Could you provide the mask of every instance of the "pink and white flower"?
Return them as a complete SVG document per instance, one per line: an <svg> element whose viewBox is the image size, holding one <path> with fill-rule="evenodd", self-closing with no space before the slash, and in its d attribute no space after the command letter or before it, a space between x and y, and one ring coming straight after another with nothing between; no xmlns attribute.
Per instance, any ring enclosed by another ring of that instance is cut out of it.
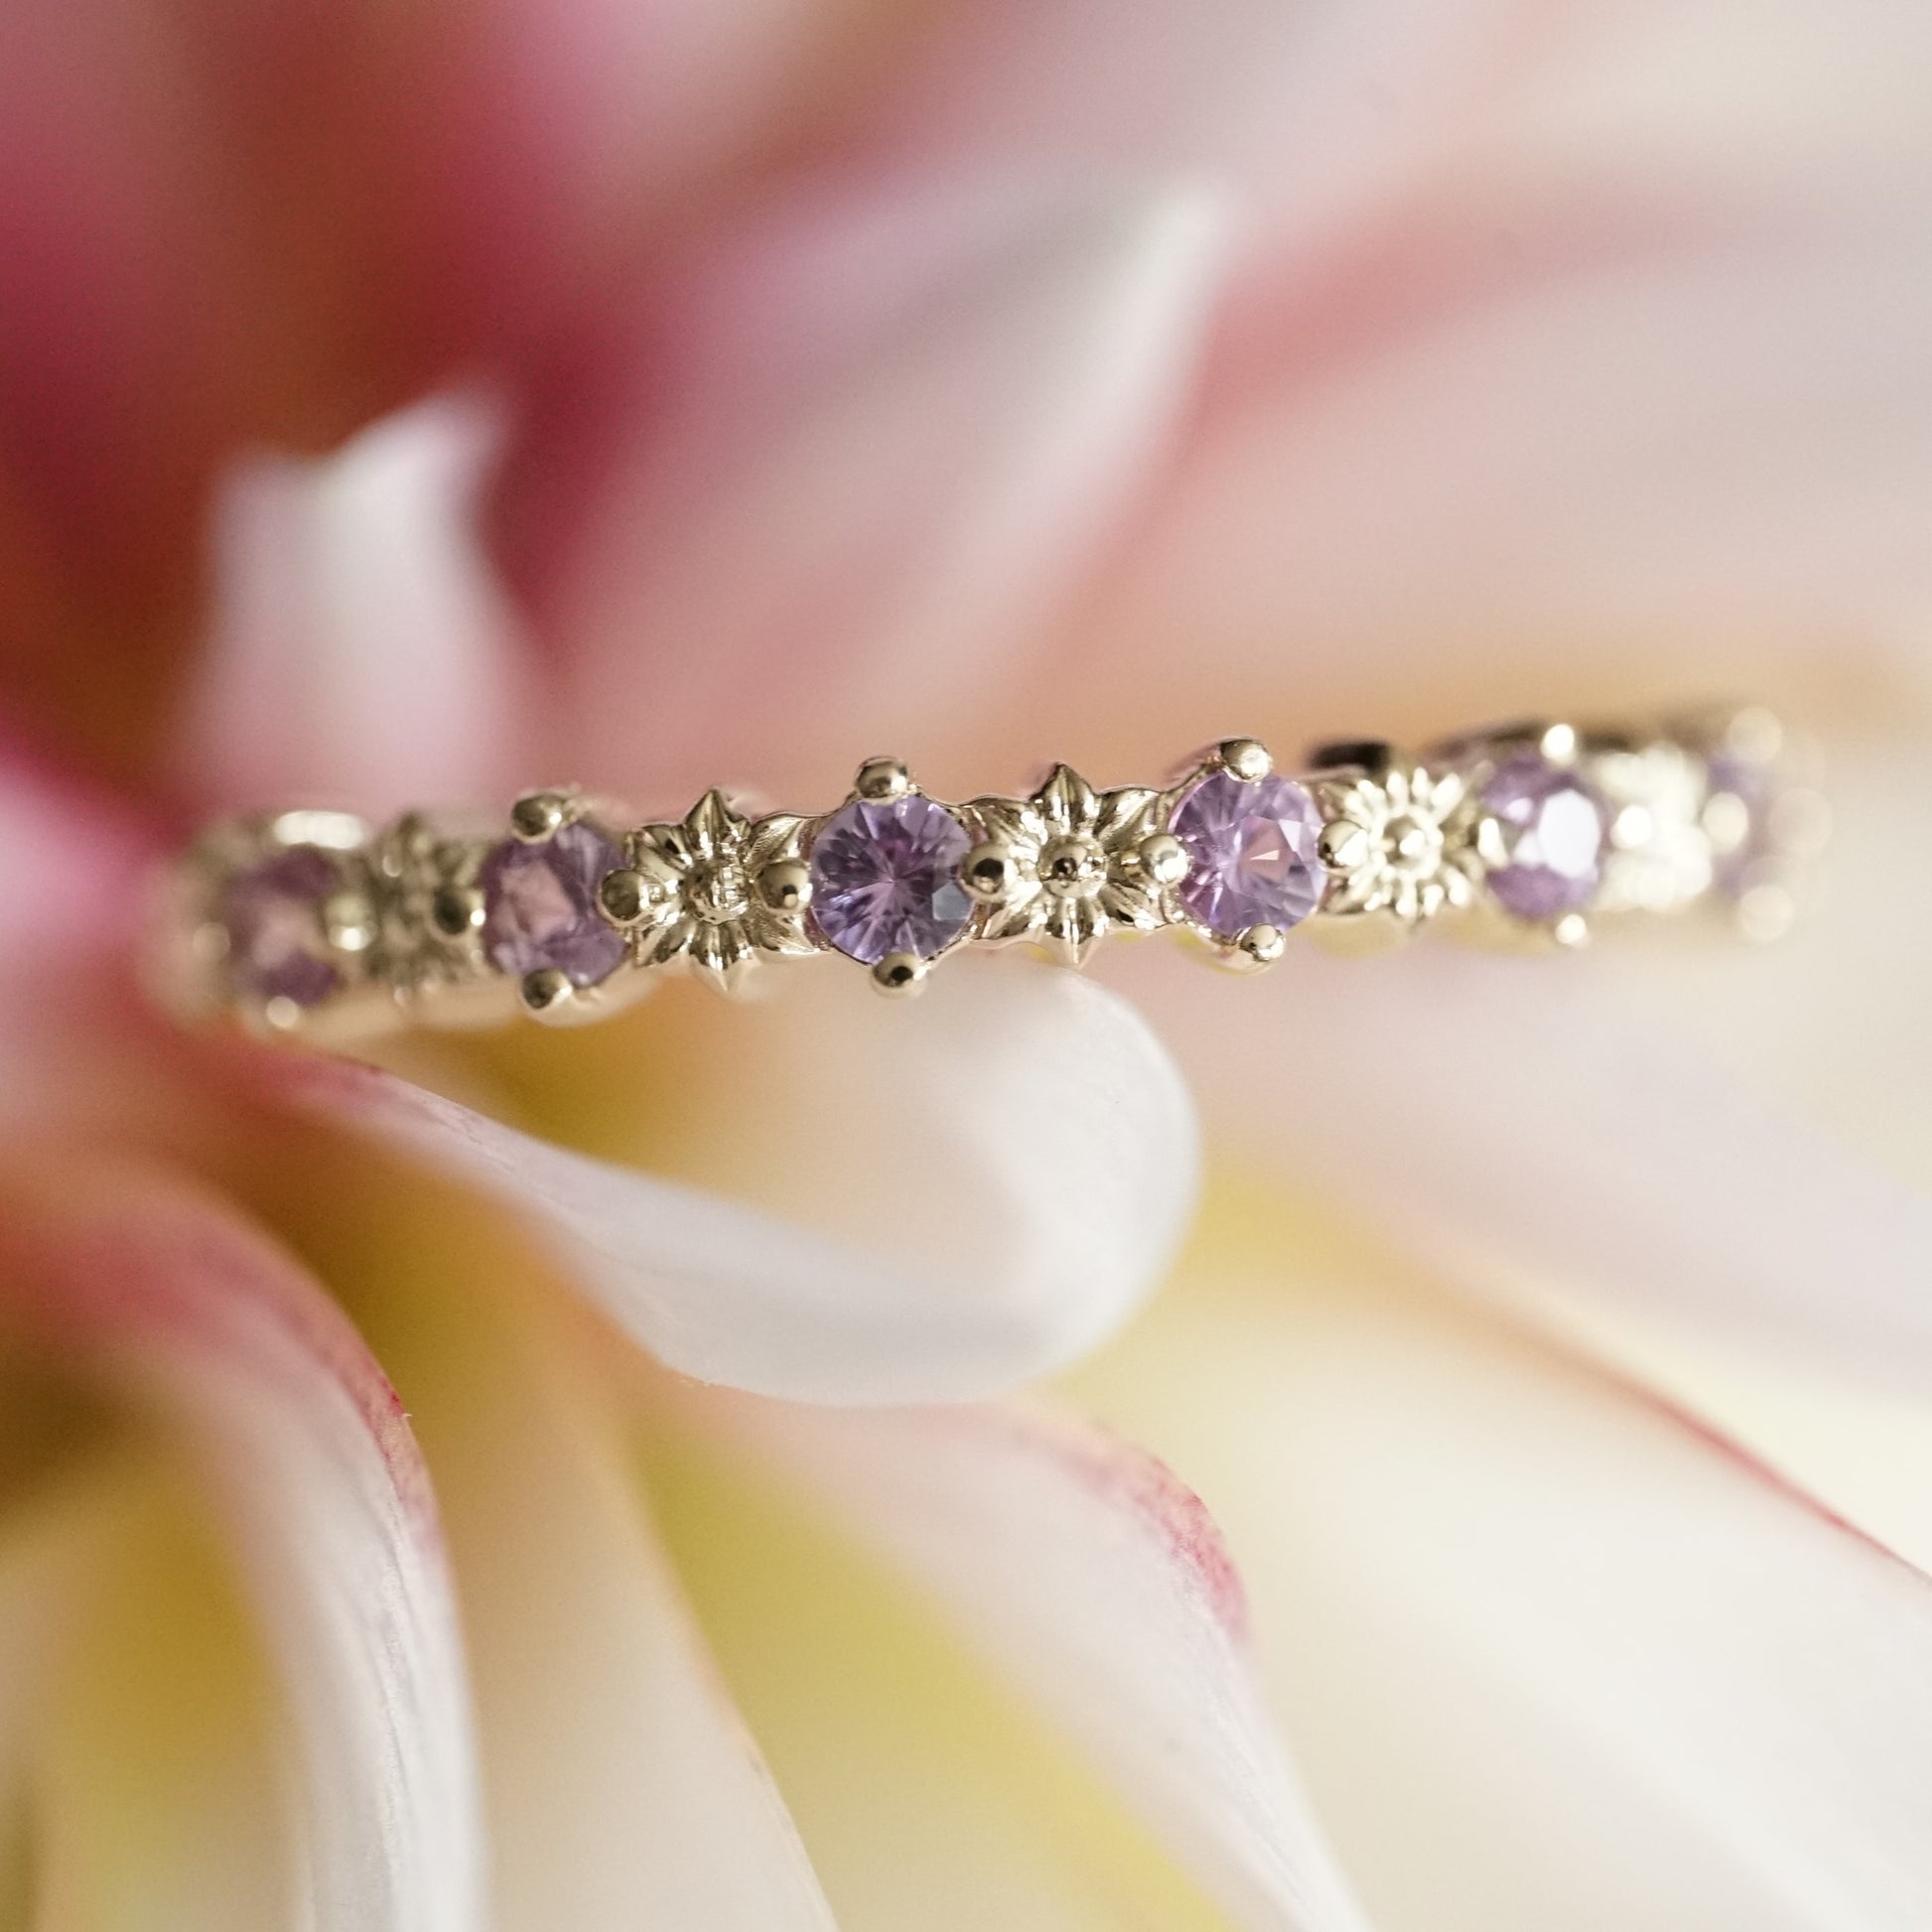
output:
<svg viewBox="0 0 1932 1932"><path fill-rule="evenodd" d="M1928 1521L1925 917L1909 892L1922 836L1932 402L1927 28L1896 0L1600 4L998 1L912 10L684 0L255 13L71 0L0 24L0 1898L49 1923L155 1929L1035 1926L1918 1928L1932 1908L1932 1521ZM128 972L141 872L196 813L315 791L376 811L568 776L677 806L723 776L808 799L884 748L954 787L1017 782L1016 740L1107 780L1222 731L1412 730L1541 703L1651 704L1735 685L1782 703L1835 741L1843 830L1829 915L1763 958L1299 961L1250 986L1124 962L1117 992L1042 969L959 967L901 1014L836 985L730 1012L679 986L597 1034L409 1046L374 1068L175 1037L138 1003ZM1107 1343L1173 1269L1201 1171L1191 1092L1203 1118L1209 1209L1169 1293L1060 1392L1162 1449L1230 1528L1249 1590L1192 1491L1143 1453L1013 1391Z"/></svg>

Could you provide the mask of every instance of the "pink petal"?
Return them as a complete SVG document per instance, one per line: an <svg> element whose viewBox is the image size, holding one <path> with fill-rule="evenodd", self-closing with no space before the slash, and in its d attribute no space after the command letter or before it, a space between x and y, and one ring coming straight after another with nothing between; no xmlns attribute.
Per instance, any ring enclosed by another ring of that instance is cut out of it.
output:
<svg viewBox="0 0 1932 1932"><path fill-rule="evenodd" d="M559 1347L553 1324L535 1303L522 1307L458 1264L414 1292L444 1295L389 1355L410 1391L415 1421L434 1462L457 1573L461 1576L488 1791L494 1932L644 1926L723 1932L830 1932L831 1918L784 1807L712 1663L645 1515L621 1419L606 1410L596 1374Z"/></svg>
<svg viewBox="0 0 1932 1932"><path fill-rule="evenodd" d="M1519 709L1553 646L1584 662L1565 686L1681 688L1694 649L1704 682L1833 673L1846 631L1881 673L1924 601L1925 437L1903 427L1932 416L1924 370L1926 123L1915 102L1928 49L1922 13L1895 0L1775 0L1744 18L1724 0L1669 7L1388 4L1285 9L1257 0L1213 0L1182 15L1159 4L997 0L955 13L891 94L872 136L900 165L1138 166L1196 172L1253 214L1188 450L1143 526L1125 532L1070 630L1075 658L1045 697L1127 744L1149 743L1136 696L1186 662L1182 740L1281 715L1283 664L1294 668L1299 731L1314 706L1428 728L1445 702Z"/></svg>
<svg viewBox="0 0 1932 1932"><path fill-rule="evenodd" d="M416 246L433 253L423 292L446 331L520 345L522 338L585 301L609 300L612 274L668 218L686 222L838 102L876 25L850 0L585 0L564 9L540 0L483 0L483 5L433 7L413 45L418 69L388 91L403 163L418 194Z"/></svg>
<svg viewBox="0 0 1932 1932"><path fill-rule="evenodd" d="M310 798L386 813L407 807L504 797L531 783L530 709L518 630L476 541L473 498L498 440L494 412L479 397L435 398L372 426L326 460L258 457L240 463L228 480L216 522L217 613L182 731L186 770L194 789L214 805L265 808Z"/></svg>
<svg viewBox="0 0 1932 1932"><path fill-rule="evenodd" d="M1200 1883L1242 1927L1339 1932L1365 1926L1289 1771L1249 1672L1244 1595L1226 1547L1199 1500L1158 1461L1065 1421L1014 1408L836 1414L738 1402L725 1412L731 1425L771 1455L774 1466L830 1501L858 1533L934 1594L967 1638L1083 1746Z"/></svg>
<svg viewBox="0 0 1932 1932"><path fill-rule="evenodd" d="M1622 1932L1634 1925L1813 1932L1829 1926L1912 1929L1932 1907L1932 1584L1704 1431L1638 1393L1391 1284L1388 1265L1328 1237L1316 1265L1297 1272L1270 1246L1217 1256L1218 1278L1256 1292L1177 1298L1101 1383L1108 1401L1200 1475L1245 1557L1263 1650L1318 1802L1380 1925L1479 1924L1487 1932Z"/></svg>
<svg viewBox="0 0 1932 1932"><path fill-rule="evenodd" d="M1257 212L1255 245L1306 247L1441 157L1476 107L1490 108L1549 26L1509 0L1357 0L1356 4L1288 8L1266 0L1199 0L1182 10L1161 0L982 0L944 15L861 125L863 142L876 143L886 165L986 164L1065 170L1099 166L1168 172L1220 182Z"/></svg>
<svg viewBox="0 0 1932 1932"><path fill-rule="evenodd" d="M124 1018L151 869L158 859L159 828L135 821L120 803L10 744L0 726L0 1123L37 1135L52 1119L124 1114L147 1084L130 1065Z"/></svg>
<svg viewBox="0 0 1932 1932"><path fill-rule="evenodd" d="M699 1138L698 1108L716 1106L738 1123L728 1147L727 1184L755 1191L756 1206L568 1151L371 1069L324 1061L278 1060L265 1074L297 1098L467 1178L524 1213L588 1293L661 1361L699 1378L799 1400L871 1404L984 1395L1073 1359L1119 1325L1161 1278L1192 1208L1196 1173L1191 1110L1165 1054L1126 1006L1072 975L1010 967L938 973L925 998L897 1013L882 1013L862 975L824 975L781 1006L732 1015L743 1057L707 1063L707 1093L692 1095L686 1137Z"/></svg>
<svg viewBox="0 0 1932 1932"><path fill-rule="evenodd" d="M313 1891L320 1923L411 1932L462 1932L481 1923L480 1804L459 1634L426 1475L393 1391L332 1303L279 1253L213 1203L158 1176L81 1171L69 1162L10 1189L4 1281L19 1311L52 1341L154 1408L202 1465L284 1675L304 1744Z"/></svg>
<svg viewBox="0 0 1932 1932"><path fill-rule="evenodd" d="M156 852L153 836L114 801L30 755L0 728L0 902L7 910L0 922L0 984L30 975L43 979L83 959L97 961L126 952L133 943L143 902L140 887Z"/></svg>
<svg viewBox="0 0 1932 1932"><path fill-rule="evenodd" d="M75 590L131 630L152 621L141 599L185 593L182 566L208 474L237 435L322 436L482 353L497 353L585 302L648 226L681 212L814 109L854 43L847 0L586 0L565 10L533 0L392 8L212 8L166 0L74 0L11 9L0 27L0 443Z"/></svg>
<svg viewBox="0 0 1932 1932"><path fill-rule="evenodd" d="M623 789L715 783L719 746L764 782L830 783L819 735L798 730L836 691L838 732L852 759L933 727L936 703L983 677L1012 678L1030 626L1058 599L1149 473L1181 404L1219 269L1213 207L1190 190L980 176L797 196L714 249L589 375L581 368L512 466L503 514L553 633L573 653L572 698L555 754L580 775Z"/></svg>

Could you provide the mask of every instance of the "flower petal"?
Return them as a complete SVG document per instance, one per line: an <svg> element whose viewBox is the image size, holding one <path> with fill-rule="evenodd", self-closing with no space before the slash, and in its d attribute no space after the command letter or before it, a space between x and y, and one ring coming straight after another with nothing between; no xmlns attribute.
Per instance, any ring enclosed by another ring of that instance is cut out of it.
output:
<svg viewBox="0 0 1932 1932"><path fill-rule="evenodd" d="M738 1401L724 1411L730 1425L772 1456L773 1466L827 1498L857 1534L933 1592L966 1637L1074 1737L1237 1925L1275 1932L1355 1932L1365 1925L1296 1787L1248 1670L1245 1599L1229 1554L1200 1501L1155 1459L1054 1416L1014 1408L836 1414Z"/></svg>
<svg viewBox="0 0 1932 1932"><path fill-rule="evenodd" d="M1244 1556L1264 1655L1317 1801L1377 1919L1392 1932L1455 1922L1495 1932L1620 1932L1633 1925L1812 1932L1843 1925L1909 1932L1932 1908L1932 1583L1680 1414L1402 1281L1386 1262L1317 1227L1285 1246L1286 1202L1264 1200L1242 1245L1208 1253L1213 1279L1171 1299L1086 1387L1199 1475Z"/></svg>
<svg viewBox="0 0 1932 1932"><path fill-rule="evenodd" d="M942 157L954 165L1159 169L1223 183L1266 217L1268 238L1304 246L1433 160L1518 69L1533 32L1526 9L1507 0L1372 0L1292 8L1264 0L1193 0L1183 12L1161 0L980 0L944 14L862 127L890 164Z"/></svg>
<svg viewBox="0 0 1932 1932"><path fill-rule="evenodd" d="M831 1917L787 1815L695 1628L637 1492L621 1418L607 1404L596 1367L571 1354L559 1338L580 1324L546 1278L525 1284L462 1230L425 1226L437 1262L392 1254L377 1341L411 1402L412 1417L434 1470L465 1608L488 1791L494 1932L660 1926L702 1932L830 1932Z"/></svg>
<svg viewBox="0 0 1932 1932"><path fill-rule="evenodd" d="M0 902L7 910L0 922L0 985L32 976L44 982L81 960L97 961L126 951L134 941L141 876L156 854L143 827L94 790L34 759L0 727Z"/></svg>
<svg viewBox="0 0 1932 1932"><path fill-rule="evenodd" d="M0 1283L35 1330L155 1407L202 1462L274 1647L304 1738L314 1899L322 1922L404 1932L467 1932L481 1920L479 1799L458 1631L426 1478L392 1389L333 1305L286 1258L211 1202L154 1175L89 1169L81 1187L71 1161L28 1173L9 1169Z"/></svg>
<svg viewBox="0 0 1932 1932"><path fill-rule="evenodd" d="M296 1097L471 1179L527 1214L591 1295L661 1360L695 1377L800 1400L872 1403L962 1398L991 1392L1074 1358L1115 1327L1160 1279L1193 1205L1196 1160L1189 1102L1163 1050L1129 1008L1099 988L1060 973L957 962L896 1019L881 1012L861 974L820 973L785 1002L722 1013L702 1034L702 1076L674 1088L679 1151L690 1161L717 1147L710 1176L755 1194L759 1208L566 1150L370 1069L323 1061L274 1060L264 1074ZM645 1088L671 1035L606 1029L599 1048L607 1069Z"/></svg>
<svg viewBox="0 0 1932 1932"><path fill-rule="evenodd" d="M498 437L492 411L475 396L442 396L384 419L324 460L256 456L230 473L217 520L217 618L184 722L182 752L194 787L219 805L268 808L308 796L384 814L407 806L491 798L530 782L526 744L529 694L523 691L517 628L477 544L472 501Z"/></svg>
<svg viewBox="0 0 1932 1932"><path fill-rule="evenodd" d="M118 1932L292 1932L292 1916L316 1893L311 1860L291 1817L290 1736L270 1667L202 1501L179 1468L154 1458L152 1438L136 1434L85 1474L96 1482L94 1550L72 1592L59 1651L43 1684L26 1824L27 1891L40 1918L56 1925L114 1926Z"/></svg>
<svg viewBox="0 0 1932 1932"><path fill-rule="evenodd" d="M1183 397L1218 265L1214 209L1189 189L1024 183L983 177L797 199L705 261L593 379L580 372L510 465L502 522L526 546L519 572L577 664L558 751L585 779L619 789L713 782L719 744L765 784L826 780L818 743L797 730L834 689L851 757L932 726L934 691L1016 663L1028 626L1068 584L1147 474Z"/></svg>
<svg viewBox="0 0 1932 1932"><path fill-rule="evenodd" d="M24 1500L10 1490L4 1532L0 1532L0 1898L11 1897L4 1884L14 1847L9 1842L16 1814L28 1792L35 1747L49 1688L70 1647L78 1608L95 1577L103 1545L121 1525L117 1506L124 1503L130 1486L124 1466L108 1470L84 1469ZM11 1483L20 1472L9 1465L4 1472Z"/></svg>
<svg viewBox="0 0 1932 1932"><path fill-rule="evenodd" d="M1917 349L1932 323L1932 262L1923 210L1909 204L1783 211L1527 207L1519 216L1482 200L1453 220L1435 209L1378 241L1336 286L1303 288L1266 332L1269 355L1224 378L1158 513L1072 624L1082 691L1133 693L1185 650L1190 684L1182 726L1282 710L1284 662L1294 662L1297 712L1375 715L1395 734L1441 730L1447 691L1466 716L1550 686L1553 647L1572 703L1700 693L1728 684L1772 695L1802 687L1820 709L1856 693L1846 663L1894 679L1932 581L1918 532L1932 494L1932 439L1897 432L1932 419L1932 380Z"/></svg>

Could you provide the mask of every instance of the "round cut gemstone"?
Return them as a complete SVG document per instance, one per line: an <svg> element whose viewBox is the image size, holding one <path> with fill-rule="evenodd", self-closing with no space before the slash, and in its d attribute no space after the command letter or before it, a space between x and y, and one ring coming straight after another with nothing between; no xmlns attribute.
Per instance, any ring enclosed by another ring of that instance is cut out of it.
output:
<svg viewBox="0 0 1932 1932"><path fill-rule="evenodd" d="M341 888L337 862L318 848L302 846L281 851L246 868L229 880L222 896L221 914L229 939L229 973L238 992L263 1002L286 1000L305 1008L319 1004L343 984L340 966L332 959L324 921L324 902Z"/></svg>
<svg viewBox="0 0 1932 1932"><path fill-rule="evenodd" d="M973 906L960 879L960 866L972 842L958 818L930 800L915 794L889 801L855 800L830 817L814 841L810 855L812 918L829 944L860 962L873 965L889 954L902 952L928 958L942 950L966 928Z"/></svg>
<svg viewBox="0 0 1932 1932"><path fill-rule="evenodd" d="M1504 828L1509 850L1508 863L1489 872L1488 885L1505 909L1528 921L1551 919L1584 907L1595 894L1601 878L1607 823L1605 808L1594 790L1574 772L1533 753L1507 759L1491 775L1482 792L1482 804Z"/></svg>
<svg viewBox="0 0 1932 1932"><path fill-rule="evenodd" d="M1175 895L1188 914L1218 938L1231 939L1254 925L1291 928L1316 909L1327 882L1317 848L1323 821L1311 795L1299 785L1277 774L1247 782L1226 771L1216 771L1187 791L1173 816L1171 831L1186 852L1189 868Z"/></svg>
<svg viewBox="0 0 1932 1932"><path fill-rule="evenodd" d="M623 865L623 856L614 841L591 824L580 822L563 826L550 839L529 845L512 839L492 849L478 872L485 906L482 940L488 958L501 970L518 976L543 969L561 970L576 987L590 986L606 978L624 958L625 939L598 910L598 888L604 876Z"/></svg>

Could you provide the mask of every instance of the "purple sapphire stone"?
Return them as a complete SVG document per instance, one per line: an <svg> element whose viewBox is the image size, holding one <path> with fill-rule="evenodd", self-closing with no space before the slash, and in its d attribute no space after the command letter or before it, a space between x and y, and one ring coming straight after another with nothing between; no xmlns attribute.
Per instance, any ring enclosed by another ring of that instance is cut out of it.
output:
<svg viewBox="0 0 1932 1932"><path fill-rule="evenodd" d="M1585 907L1595 894L1600 881L1607 822L1605 807L1595 791L1574 772L1531 752L1508 759L1495 770L1483 788L1482 803L1506 830L1510 849L1509 863L1488 873L1488 884L1498 901L1513 915L1526 920L1548 920Z"/></svg>
<svg viewBox="0 0 1932 1932"><path fill-rule="evenodd" d="M1318 846L1323 821L1311 795L1298 784L1277 775L1247 782L1226 771L1216 771L1188 790L1173 814L1170 830L1188 855L1188 872L1175 893L1186 912L1217 938L1230 940L1249 927L1266 924L1287 930L1309 916L1319 903L1327 881Z"/></svg>
<svg viewBox="0 0 1932 1932"><path fill-rule="evenodd" d="M318 1005L343 985L341 970L330 956L323 911L323 902L339 890L341 879L336 862L320 849L303 846L279 852L240 871L225 885L220 911L229 939L229 971L236 991L263 1002L287 1000L304 1009Z"/></svg>
<svg viewBox="0 0 1932 1932"><path fill-rule="evenodd" d="M604 918L598 907L598 887L605 875L625 863L615 841L592 825L580 822L564 826L548 840L528 845L511 839L491 850L478 873L486 908L482 934L486 955L500 970L517 976L544 969L561 970L575 987L586 987L602 981L623 960L625 938Z"/></svg>
<svg viewBox="0 0 1932 1932"><path fill-rule="evenodd" d="M928 959L957 938L969 921L973 905L960 881L959 869L972 841L954 814L916 793L890 801L853 800L832 816L818 833L810 853L812 920L832 947L868 965L900 951Z"/></svg>

